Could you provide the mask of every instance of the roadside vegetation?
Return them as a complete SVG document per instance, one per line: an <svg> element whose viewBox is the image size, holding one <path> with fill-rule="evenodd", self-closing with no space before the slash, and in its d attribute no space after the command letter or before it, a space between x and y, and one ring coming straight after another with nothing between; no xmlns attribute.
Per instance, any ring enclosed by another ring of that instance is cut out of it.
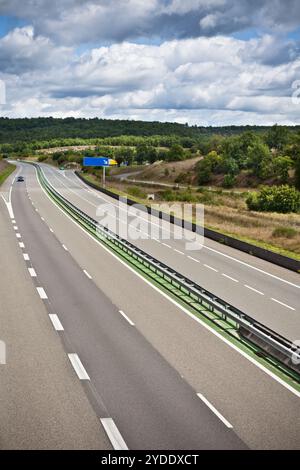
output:
<svg viewBox="0 0 300 470"><path fill-rule="evenodd" d="M5 161L4 159L0 158L0 186L1 186L11 173L15 170L16 166Z"/></svg>
<svg viewBox="0 0 300 470"><path fill-rule="evenodd" d="M300 127L277 126L267 127L252 126L240 127L207 128L171 123L152 123L133 121L123 121L43 118L24 120L12 120L0 118L0 155L33 159L62 167L82 169L83 156L103 156L114 158L118 163L118 167L107 170L107 184L116 191L145 202L149 193L155 193L155 202L192 202L205 204L205 225L221 232L300 258ZM101 184L102 170L95 168L83 168L86 177ZM127 180L122 182L119 177L124 173L129 180L132 171L132 177L145 183L131 183Z"/></svg>

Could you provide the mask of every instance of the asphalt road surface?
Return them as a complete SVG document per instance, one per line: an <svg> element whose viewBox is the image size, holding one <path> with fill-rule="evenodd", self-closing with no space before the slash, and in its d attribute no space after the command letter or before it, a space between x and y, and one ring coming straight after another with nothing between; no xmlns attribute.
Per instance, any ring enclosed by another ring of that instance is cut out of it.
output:
<svg viewBox="0 0 300 470"><path fill-rule="evenodd" d="M93 409L99 419L112 419L122 438L120 442L134 449L273 448L299 448L299 395L217 336L130 269L90 237L61 211L45 194L37 181L34 168L23 164L22 173L25 177L25 183L14 183L12 193L12 205L19 233L29 258L22 261L37 274L32 280L48 313L64 330L59 332L64 349L61 355L72 354L74 370L69 366L76 379L81 380ZM89 194L75 179L73 184L57 173L52 175L70 196L75 187L80 196L73 194L78 206L82 194Z"/></svg>

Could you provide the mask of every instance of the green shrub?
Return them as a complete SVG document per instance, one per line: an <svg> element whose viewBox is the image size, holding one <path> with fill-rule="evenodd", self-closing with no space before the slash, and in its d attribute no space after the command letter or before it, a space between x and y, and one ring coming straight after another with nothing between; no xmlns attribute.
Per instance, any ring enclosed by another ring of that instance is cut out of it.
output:
<svg viewBox="0 0 300 470"><path fill-rule="evenodd" d="M236 181L236 177L232 174L226 174L224 177L222 184L223 187L226 188L231 188L235 185Z"/></svg>
<svg viewBox="0 0 300 470"><path fill-rule="evenodd" d="M145 192L140 188L136 186L131 186L133 187L128 187L127 190L128 194L130 194L130 195L138 198L145 199L147 196Z"/></svg>
<svg viewBox="0 0 300 470"><path fill-rule="evenodd" d="M272 237L278 238L281 237L287 238L291 238L295 237L298 233L296 229L295 229L291 227L279 226L275 228L272 233Z"/></svg>
<svg viewBox="0 0 300 470"><path fill-rule="evenodd" d="M43 161L47 160L48 156L46 155L41 155L38 157L38 161L41 162L45 162Z"/></svg>
<svg viewBox="0 0 300 470"><path fill-rule="evenodd" d="M249 210L261 211L276 212L285 213L294 212L298 212L300 209L300 192L293 187L286 185L280 185L282 186L263 187L259 193L251 193L246 200L247 205Z"/></svg>

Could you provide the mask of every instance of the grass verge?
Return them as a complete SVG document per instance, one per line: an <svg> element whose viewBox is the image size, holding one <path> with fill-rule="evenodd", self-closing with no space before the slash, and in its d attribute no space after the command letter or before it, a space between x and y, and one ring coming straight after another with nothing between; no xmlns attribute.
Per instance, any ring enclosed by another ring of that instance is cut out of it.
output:
<svg viewBox="0 0 300 470"><path fill-rule="evenodd" d="M4 182L16 168L16 165L7 163L0 171L0 187Z"/></svg>

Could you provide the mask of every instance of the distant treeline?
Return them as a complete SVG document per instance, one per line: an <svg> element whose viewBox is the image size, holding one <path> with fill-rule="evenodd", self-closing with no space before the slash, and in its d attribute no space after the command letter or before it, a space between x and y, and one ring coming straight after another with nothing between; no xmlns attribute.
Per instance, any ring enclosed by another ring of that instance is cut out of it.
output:
<svg viewBox="0 0 300 470"><path fill-rule="evenodd" d="M61 119L49 117L47 118L32 118L18 119L0 118L0 143L15 144L21 142L32 143L42 141L44 142L56 140L62 141L66 139L100 139L109 137L130 136L150 137L153 136L175 136L181 145L189 147L205 136L210 136L213 134L219 134L225 136L239 134L245 131L252 131L262 133L266 132L270 128L262 126L236 126L214 127L190 126L186 124L137 121L127 120L115 120L92 118L94 119L70 118ZM291 131L300 131L300 126L288 127Z"/></svg>

